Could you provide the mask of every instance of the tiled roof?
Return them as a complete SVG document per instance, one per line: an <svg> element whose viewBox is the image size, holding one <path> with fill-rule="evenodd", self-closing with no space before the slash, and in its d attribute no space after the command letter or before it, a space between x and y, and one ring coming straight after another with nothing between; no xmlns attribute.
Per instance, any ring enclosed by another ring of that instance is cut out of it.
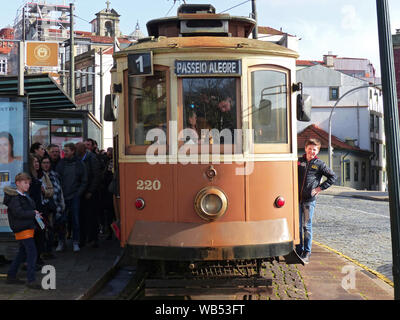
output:
<svg viewBox="0 0 400 320"><path fill-rule="evenodd" d="M323 65L324 65L324 62L322 61L306 60L296 60L296 65L299 66L313 66L318 64Z"/></svg>
<svg viewBox="0 0 400 320"><path fill-rule="evenodd" d="M284 35L288 33L286 33L281 31L273 28L269 27L258 26L258 33L264 34L277 35ZM289 34L287 34L290 36L293 36Z"/></svg>
<svg viewBox="0 0 400 320"><path fill-rule="evenodd" d="M0 54L5 54L5 55L9 54L14 44L13 42L6 42L1 40L1 39L5 39L10 40L14 39L14 29L12 28L4 28L0 29Z"/></svg>
<svg viewBox="0 0 400 320"><path fill-rule="evenodd" d="M9 42L2 42L0 38L0 54L4 54L6 55L10 53L14 44ZM11 47L8 45L11 44Z"/></svg>
<svg viewBox="0 0 400 320"><path fill-rule="evenodd" d="M79 30L73 32L76 34L74 35L82 37L90 38L92 42L99 43L113 43L114 39L113 37L95 35L94 33L86 31L77 31ZM119 37L118 40L121 43L130 43L132 42L125 37ZM61 30L55 29L50 29L51 32L57 33L61 33ZM67 34L69 34L69 31L67 31Z"/></svg>
<svg viewBox="0 0 400 320"><path fill-rule="evenodd" d="M328 149L329 143L329 134L325 131L314 124L312 124L304 129L302 132L298 133L297 137L298 143L298 149L304 149L306 141L311 138L318 138L321 142L321 149ZM358 147L349 145L335 136L331 134L331 144L333 148L363 153L370 153L370 151L361 149Z"/></svg>

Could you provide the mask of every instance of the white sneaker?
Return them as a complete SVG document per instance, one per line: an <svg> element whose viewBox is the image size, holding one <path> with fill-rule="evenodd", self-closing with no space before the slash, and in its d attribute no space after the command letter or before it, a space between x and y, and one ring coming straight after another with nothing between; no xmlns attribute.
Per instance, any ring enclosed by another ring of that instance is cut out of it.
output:
<svg viewBox="0 0 400 320"><path fill-rule="evenodd" d="M56 247L56 252L60 252L64 250L64 243L63 241L59 241L58 244L57 249Z"/></svg>
<svg viewBox="0 0 400 320"><path fill-rule="evenodd" d="M80 250L79 243L73 243L73 252L79 252Z"/></svg>

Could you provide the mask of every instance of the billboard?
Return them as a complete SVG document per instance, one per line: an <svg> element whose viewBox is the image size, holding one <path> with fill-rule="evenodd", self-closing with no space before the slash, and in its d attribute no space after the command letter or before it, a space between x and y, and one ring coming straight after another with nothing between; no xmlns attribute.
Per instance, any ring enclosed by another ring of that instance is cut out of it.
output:
<svg viewBox="0 0 400 320"><path fill-rule="evenodd" d="M56 42L26 42L26 65L29 67L58 67L58 54L59 44Z"/></svg>
<svg viewBox="0 0 400 320"><path fill-rule="evenodd" d="M7 99L0 99L0 232L10 232L7 213L7 207L3 204L4 194L4 187L9 186L15 186L15 175L23 171L24 167L24 161L26 157L26 123L25 119L26 111L26 106L24 102L15 102L7 101Z"/></svg>

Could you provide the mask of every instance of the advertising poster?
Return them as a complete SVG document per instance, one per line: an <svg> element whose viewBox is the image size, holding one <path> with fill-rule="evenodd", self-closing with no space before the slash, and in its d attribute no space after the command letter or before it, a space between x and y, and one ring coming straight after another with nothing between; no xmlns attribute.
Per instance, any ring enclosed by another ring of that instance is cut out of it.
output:
<svg viewBox="0 0 400 320"><path fill-rule="evenodd" d="M15 175L23 171L24 149L24 116L25 106L23 102L15 102L3 101L6 99L2 99L0 102L0 232L10 232L7 214L7 208L3 203L5 186L15 186Z"/></svg>

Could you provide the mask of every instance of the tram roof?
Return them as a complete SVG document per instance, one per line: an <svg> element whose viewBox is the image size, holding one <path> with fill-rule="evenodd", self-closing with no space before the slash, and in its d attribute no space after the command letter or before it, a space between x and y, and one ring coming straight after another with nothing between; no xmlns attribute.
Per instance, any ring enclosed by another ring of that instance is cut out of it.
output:
<svg viewBox="0 0 400 320"><path fill-rule="evenodd" d="M47 74L33 74L24 76L24 87L25 95L28 97L31 108L36 110L55 109L69 109L77 107L66 92L56 83L50 75L46 73ZM0 76L0 96L14 96L18 95L18 76L7 76Z"/></svg>
<svg viewBox="0 0 400 320"><path fill-rule="evenodd" d="M233 51L240 53L260 53L270 55L297 58L300 56L297 52L287 48L270 42L240 37L222 37L208 36L186 37L165 37L161 36L157 38L147 38L146 41L140 41L117 53L114 56L119 57L127 55L130 51L143 51L150 50L154 52L169 52L191 50L195 49L198 51L208 51L211 49Z"/></svg>

